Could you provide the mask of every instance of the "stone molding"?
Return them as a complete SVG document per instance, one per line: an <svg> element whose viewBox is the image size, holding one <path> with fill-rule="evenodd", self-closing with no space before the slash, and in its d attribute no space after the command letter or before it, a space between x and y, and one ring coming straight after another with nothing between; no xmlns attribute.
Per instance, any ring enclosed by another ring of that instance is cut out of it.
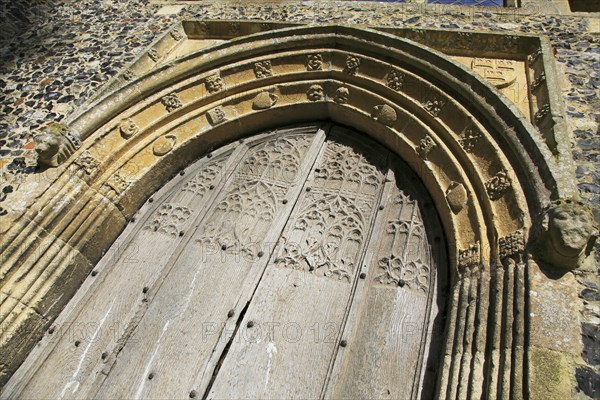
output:
<svg viewBox="0 0 600 400"><path fill-rule="evenodd" d="M522 349L523 345L514 342L487 350L488 327L503 326L514 317L503 312L502 303L525 300L512 292L488 305L486 292L498 291L502 266L497 260L514 250L503 250L501 238L531 227L530 215L536 215L550 200L573 192L572 183L561 179L561 165L551 156L552 150L533 127L494 88L471 71L424 46L383 32L339 26L287 28L253 35L214 46L153 69L98 99L70 122L70 129L81 137L82 147L57 170L49 183L35 188L24 211L9 216L12 221L1 242L3 295L15 300L2 304L0 348L10 361L2 372L0 382L7 380L85 277L150 195L193 160L217 147L260 131L294 123L328 119L352 126L383 143L410 164L430 192L448 238L450 276L453 286L444 365L439 398L453 398L453 393L484 393L494 386L498 397L524 390L512 376L527 368L521 358L508 354L506 349ZM467 199L451 209L446 197L448 187L463 186ZM460 144L467 127L480 133L476 150L470 152ZM501 192L489 197L486 188L500 170L507 178ZM306 64L317 42L323 68L307 71ZM514 365L484 370L484 359L493 360L497 351L499 360L516 360ZM209 92L205 87L206 79L217 74L228 90ZM464 346L455 347L453 339L462 335L466 344L477 343L472 353ZM389 87L390 62L402 83ZM423 137L435 144L435 150L421 155ZM324 95L307 98L307 91L318 84ZM460 367L451 367L457 354L466 355ZM345 88L345 102L335 101L339 88ZM255 65L269 66L258 80ZM177 100L175 108L165 106L164 98ZM268 106L255 106L264 96L269 96ZM522 312L517 326L526 326ZM16 334L22 330L30 332L24 338ZM123 120L128 126L123 134Z"/></svg>

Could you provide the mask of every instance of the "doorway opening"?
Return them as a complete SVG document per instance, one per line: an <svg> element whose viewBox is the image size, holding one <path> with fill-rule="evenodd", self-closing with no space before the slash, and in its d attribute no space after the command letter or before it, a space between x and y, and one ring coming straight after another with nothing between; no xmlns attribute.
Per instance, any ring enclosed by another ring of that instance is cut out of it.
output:
<svg viewBox="0 0 600 400"><path fill-rule="evenodd" d="M432 201L415 173L401 160L383 146L353 130L326 122L273 130L227 145L205 156L153 195L96 268L102 272L88 290L75 298L63 312L69 326L81 328L60 333L20 396L120 398L433 398L443 333L448 269L445 239Z"/></svg>

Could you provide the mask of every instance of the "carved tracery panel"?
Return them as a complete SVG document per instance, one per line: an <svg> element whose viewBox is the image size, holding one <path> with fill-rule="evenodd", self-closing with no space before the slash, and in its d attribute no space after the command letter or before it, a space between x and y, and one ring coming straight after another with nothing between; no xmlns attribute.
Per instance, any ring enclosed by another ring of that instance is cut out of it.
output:
<svg viewBox="0 0 600 400"><path fill-rule="evenodd" d="M306 135L278 137L253 147L243 160L239 169L233 176L231 188L226 188L226 193L218 203L215 209L200 228L201 236L195 241L208 249L219 249L245 255L251 259L258 255L260 244L282 204L290 184L296 180L304 157L313 137Z"/></svg>
<svg viewBox="0 0 600 400"><path fill-rule="evenodd" d="M423 348L424 341L436 328L432 326L432 315L436 315L441 299L436 292L445 279L436 272L443 250L438 242L437 248L432 245L439 234L435 226L435 215L424 206L431 203L418 185L416 177L395 156L390 155L390 167L387 171L386 184L379 200L372 233L367 243L368 251L362 264L360 279L351 304L348 320L341 335L348 343L353 343L352 351L338 352L326 394L329 398L387 398L391 399L432 398L435 384L431 373L424 372L424 365L435 359L440 343L434 340L426 342L430 345L428 353ZM428 214L428 221L422 218Z"/></svg>
<svg viewBox="0 0 600 400"><path fill-rule="evenodd" d="M378 263L380 273L373 278L378 282L383 284L403 286L428 293L430 277L429 255L423 222L420 213L417 200L413 200L401 191L392 201L397 218L390 219L386 222L385 237L389 244L389 255L380 258Z"/></svg>
<svg viewBox="0 0 600 400"><path fill-rule="evenodd" d="M307 196L310 203L302 212L295 222L290 237L290 243L283 244L282 253L275 261L279 266L305 270L320 275L328 277L334 277L340 280L351 282L354 272L359 249L364 242L364 218L361 211L346 197L338 195L319 196L317 193Z"/></svg>
<svg viewBox="0 0 600 400"><path fill-rule="evenodd" d="M373 151L378 149L366 149L365 153L359 151L344 139L333 136L326 144L322 154L306 187L306 195L302 197L288 230L282 236L275 261L278 266L303 270L319 276L332 277L348 283L352 281L368 232L368 226L371 219L374 205L381 190L384 176L382 171L386 160L385 153Z"/></svg>

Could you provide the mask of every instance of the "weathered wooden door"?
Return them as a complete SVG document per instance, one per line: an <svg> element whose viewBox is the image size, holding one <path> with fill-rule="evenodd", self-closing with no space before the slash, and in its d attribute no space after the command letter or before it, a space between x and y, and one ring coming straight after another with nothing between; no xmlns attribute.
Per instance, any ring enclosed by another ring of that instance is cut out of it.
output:
<svg viewBox="0 0 600 400"><path fill-rule="evenodd" d="M313 125L269 132L219 149L198 162L149 200L136 219L99 264L96 277L91 277L57 321L58 331L31 356L5 394L16 397L73 398L379 398L402 399L432 396L434 374L424 364L435 363L438 349L432 334L440 305L444 249L437 217L417 178L397 157L365 136L344 128Z"/></svg>

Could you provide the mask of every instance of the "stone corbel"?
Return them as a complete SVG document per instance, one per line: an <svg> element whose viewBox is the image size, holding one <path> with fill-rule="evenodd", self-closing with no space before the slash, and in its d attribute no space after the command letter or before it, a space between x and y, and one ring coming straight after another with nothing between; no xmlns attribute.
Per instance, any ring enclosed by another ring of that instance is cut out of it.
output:
<svg viewBox="0 0 600 400"><path fill-rule="evenodd" d="M68 127L62 124L54 123L49 126L46 131L41 137L36 148L38 156L38 166L43 167L56 167L63 163L80 147L80 142L78 138L70 132Z"/></svg>
<svg viewBox="0 0 600 400"><path fill-rule="evenodd" d="M538 219L534 248L535 257L547 265L563 270L573 270L581 266L586 257L591 253L598 235L598 228L591 209L580 201L573 199L559 199L546 206Z"/></svg>

